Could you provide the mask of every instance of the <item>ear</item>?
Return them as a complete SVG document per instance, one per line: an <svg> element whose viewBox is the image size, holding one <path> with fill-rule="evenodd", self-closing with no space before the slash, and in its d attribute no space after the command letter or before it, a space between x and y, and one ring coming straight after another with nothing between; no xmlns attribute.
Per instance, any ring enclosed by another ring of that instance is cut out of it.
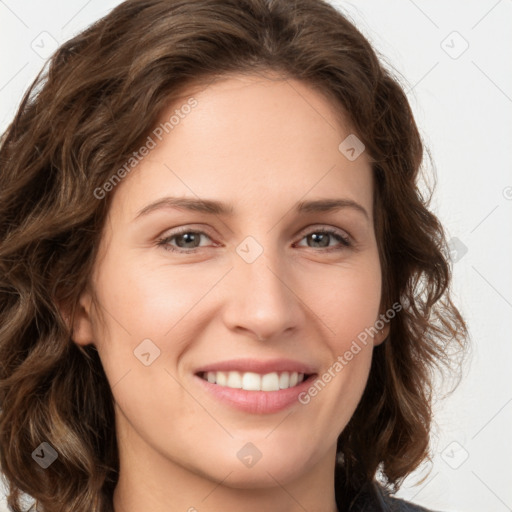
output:
<svg viewBox="0 0 512 512"><path fill-rule="evenodd" d="M389 334L390 330L390 322L382 319L383 317L386 318L385 314L382 310L379 317L376 321L375 326L379 325L384 324L381 330L380 330L375 334L373 344L375 346L382 344L387 338Z"/></svg>
<svg viewBox="0 0 512 512"><path fill-rule="evenodd" d="M385 326L379 331L377 333L374 337L373 345L376 346L381 344L385 341L389 334L390 328L389 323L385 323Z"/></svg>
<svg viewBox="0 0 512 512"><path fill-rule="evenodd" d="M63 316L68 326L71 330L71 337L73 341L79 345L85 346L90 344L94 344L94 336L91 318L91 310L93 302L91 293L86 290L81 295L75 311L74 318L72 318L69 309L61 306L60 309Z"/></svg>

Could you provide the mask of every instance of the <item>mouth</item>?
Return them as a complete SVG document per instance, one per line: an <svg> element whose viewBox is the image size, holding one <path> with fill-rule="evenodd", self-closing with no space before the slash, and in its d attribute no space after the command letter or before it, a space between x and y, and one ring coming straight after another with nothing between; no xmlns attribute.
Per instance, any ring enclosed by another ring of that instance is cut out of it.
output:
<svg viewBox="0 0 512 512"><path fill-rule="evenodd" d="M251 372L227 371L208 371L206 372L198 372L196 375L209 383L226 388L237 389L242 389L248 391L258 391L271 392L296 387L313 375L304 373L283 371L284 372L273 372L262 374Z"/></svg>
<svg viewBox="0 0 512 512"><path fill-rule="evenodd" d="M270 360L247 359L242 359L220 362L197 368L193 375L196 383L204 393L228 407L247 413L256 414L268 414L280 412L298 403L298 397L311 386L317 375L315 366L288 359Z"/></svg>

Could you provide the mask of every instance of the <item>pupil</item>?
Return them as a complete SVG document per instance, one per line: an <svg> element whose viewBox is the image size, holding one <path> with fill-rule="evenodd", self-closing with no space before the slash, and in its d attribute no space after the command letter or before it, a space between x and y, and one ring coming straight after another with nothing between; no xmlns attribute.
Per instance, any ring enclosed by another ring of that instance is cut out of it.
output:
<svg viewBox="0 0 512 512"><path fill-rule="evenodd" d="M177 245L184 248L184 244L180 244L179 241L181 239L185 240L185 244L196 241L196 234L192 233L185 233L177 237ZM189 246L185 246L186 248Z"/></svg>
<svg viewBox="0 0 512 512"><path fill-rule="evenodd" d="M310 235L311 239L312 238L314 243L318 243L318 239L320 238L320 247L327 247L329 244L329 234L321 233L315 233Z"/></svg>

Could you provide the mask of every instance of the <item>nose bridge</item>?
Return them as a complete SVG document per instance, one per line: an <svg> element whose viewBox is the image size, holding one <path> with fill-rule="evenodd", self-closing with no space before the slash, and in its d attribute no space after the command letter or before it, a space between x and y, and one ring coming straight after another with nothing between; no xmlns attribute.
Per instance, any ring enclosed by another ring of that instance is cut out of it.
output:
<svg viewBox="0 0 512 512"><path fill-rule="evenodd" d="M252 236L246 237L236 248L237 254L231 279L235 282L233 289L232 301L229 307L230 313L230 323L254 332L260 337L270 337L294 326L299 321L300 309L297 304L298 300L292 291L288 282L290 273L286 271L286 253L279 247L268 232L266 237L260 236L260 240L264 238L264 244Z"/></svg>

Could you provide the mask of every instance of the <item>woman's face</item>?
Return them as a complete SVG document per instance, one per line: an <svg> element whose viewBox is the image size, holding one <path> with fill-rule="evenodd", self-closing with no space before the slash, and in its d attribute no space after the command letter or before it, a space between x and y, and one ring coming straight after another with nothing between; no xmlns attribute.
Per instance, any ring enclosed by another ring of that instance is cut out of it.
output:
<svg viewBox="0 0 512 512"><path fill-rule="evenodd" d="M321 95L297 80L277 81L241 76L226 78L183 98L162 115L162 124L175 115L167 130L155 128L147 155L116 185L91 283L97 303L84 291L74 333L76 343L96 345L114 396L122 467L135 464L138 471L162 474L184 470L233 487L262 487L283 484L321 467L331 476L338 437L354 412L367 382L373 346L383 340L385 333L362 343L357 338L378 320L381 292L381 272L372 217L372 173L367 155L348 141L339 146L352 132L337 123L332 105ZM328 208L315 201L342 201L338 208ZM189 206L173 204L176 198L188 201ZM319 377L323 383L310 392Z"/></svg>

